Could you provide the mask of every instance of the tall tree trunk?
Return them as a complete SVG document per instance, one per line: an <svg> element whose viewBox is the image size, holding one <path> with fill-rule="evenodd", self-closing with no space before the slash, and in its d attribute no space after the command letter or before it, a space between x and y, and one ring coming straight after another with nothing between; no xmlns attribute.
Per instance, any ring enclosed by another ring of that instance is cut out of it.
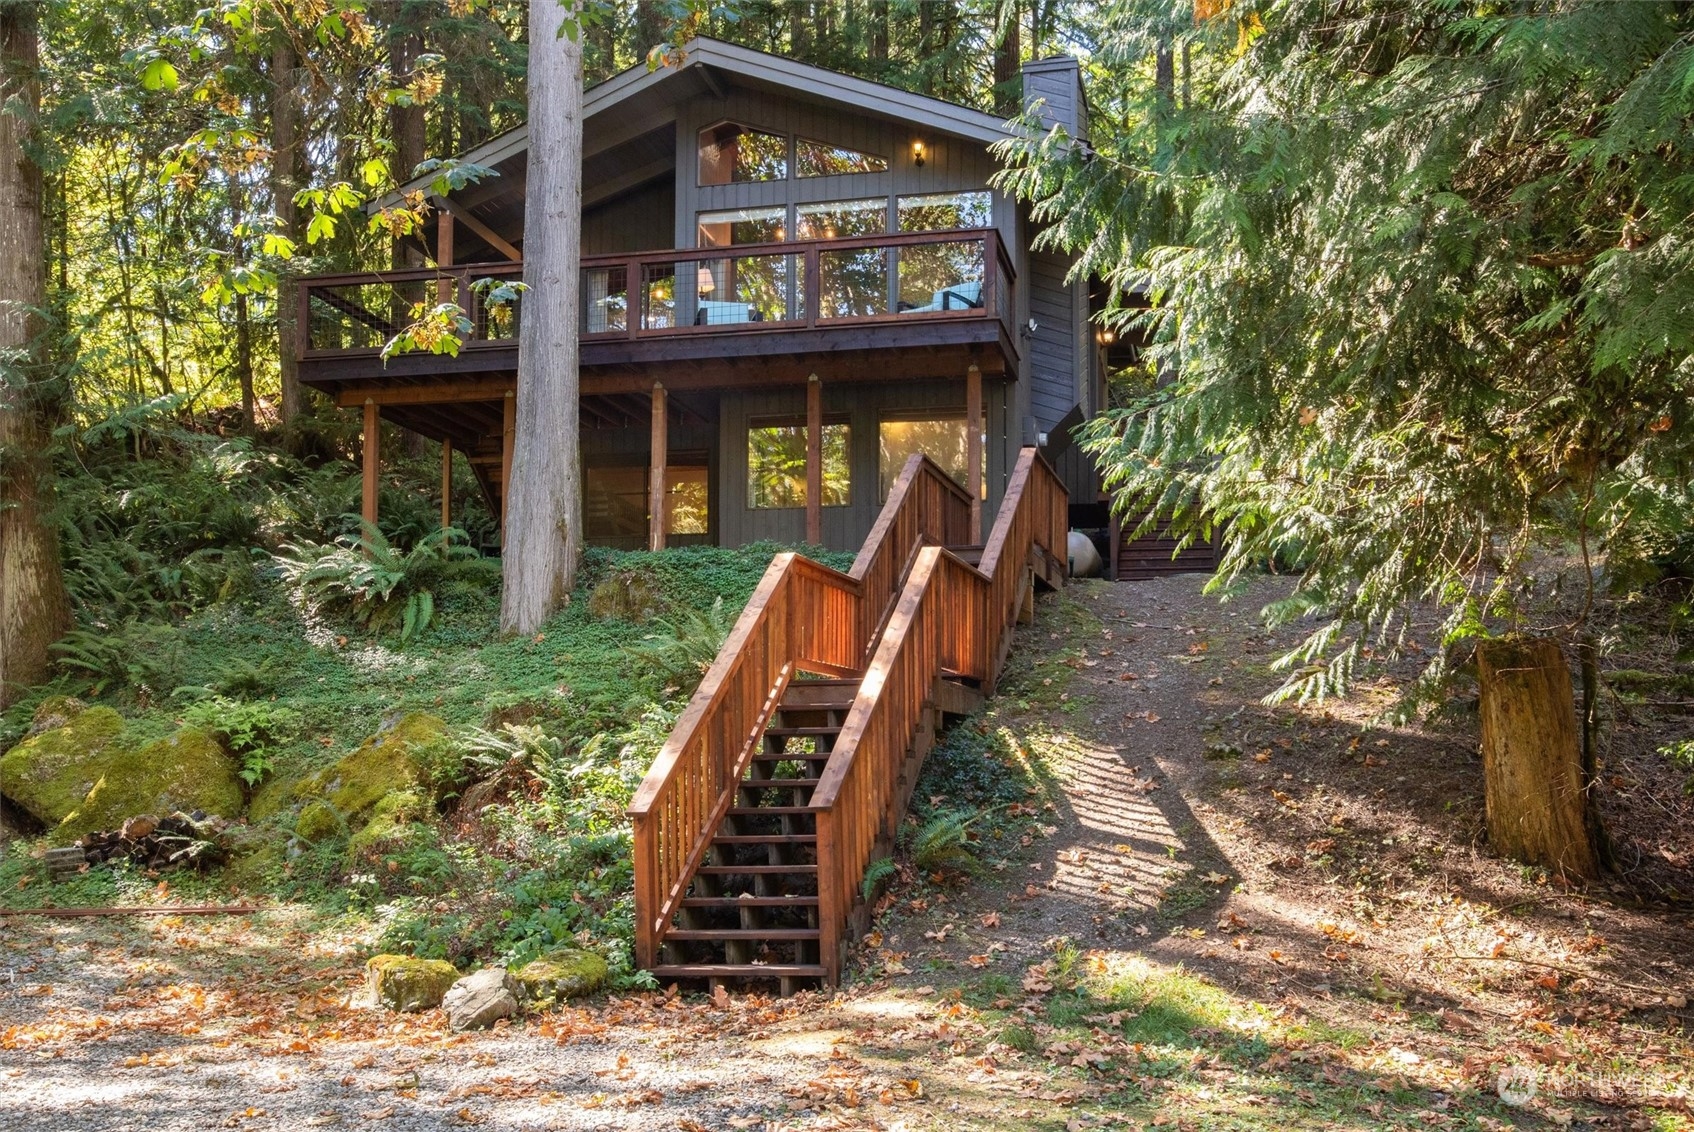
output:
<svg viewBox="0 0 1694 1132"><path fill-rule="evenodd" d="M41 348L45 330L39 313L45 301L45 263L41 171L26 151L39 109L37 5L29 0L0 0L0 355L17 360L0 363L0 450L6 454L0 481L0 705L8 704L25 688L44 679L51 659L49 647L69 626L69 604L62 578L57 533L44 516L51 488L51 470L47 450L59 403L46 369Z"/></svg>
<svg viewBox="0 0 1694 1132"><path fill-rule="evenodd" d="M936 50L936 4L928 2L918 2L919 23L918 49L922 80L922 93L934 96L936 85L935 78Z"/></svg>
<svg viewBox="0 0 1694 1132"><path fill-rule="evenodd" d="M285 28L277 30L270 61L271 94L272 160L270 171L270 188L279 234L297 243L302 241L294 195L302 186L301 172L303 151L300 141L300 107L297 84L298 66L293 44ZM298 313L293 273L284 271L278 277L276 313L280 387L280 418L284 432L305 410L304 389L300 382L297 355Z"/></svg>
<svg viewBox="0 0 1694 1132"><path fill-rule="evenodd" d="M789 33L791 54L794 58L808 62L812 38L811 34L812 4L801 0L791 0L788 6L790 24Z"/></svg>
<svg viewBox="0 0 1694 1132"><path fill-rule="evenodd" d="M870 0L869 15L871 25L870 44L870 58L879 64L878 77L884 76L889 55L889 13L888 0Z"/></svg>
<svg viewBox="0 0 1694 1132"><path fill-rule="evenodd" d="M394 147L394 165L392 171L395 180L402 183L411 179L413 171L426 157L425 114L423 105L415 103L409 106L394 105L389 108L390 137ZM403 1L396 0L390 5L391 21L388 31L389 65L395 83L403 82L411 75L422 52L422 39L415 26L410 25ZM420 266L423 258L413 241L402 239L394 241L393 266L397 269Z"/></svg>
<svg viewBox="0 0 1694 1132"><path fill-rule="evenodd" d="M1002 15L1006 24L1001 28L994 54L994 81L996 112L1008 118L1021 110L1021 15L1016 2L1004 4Z"/></svg>
<svg viewBox="0 0 1694 1132"><path fill-rule="evenodd" d="M581 222L582 80L580 39L560 34L567 13L558 0L530 0L528 91L530 151L526 212L524 319L520 322L516 434L505 503L501 627L508 632L532 633L569 599L581 546L581 513L579 447L578 301Z"/></svg>
<svg viewBox="0 0 1694 1132"><path fill-rule="evenodd" d="M653 48L668 40L671 30L671 24L664 0L636 0L634 17L634 52L638 62L644 61Z"/></svg>
<svg viewBox="0 0 1694 1132"><path fill-rule="evenodd" d="M1546 867L1571 878L1591 878L1597 874L1597 857L1589 835L1588 801L1581 770L1581 750L1570 673L1561 649L1551 639L1486 641L1478 648L1482 756L1484 765L1486 818L1491 845L1501 856Z"/></svg>

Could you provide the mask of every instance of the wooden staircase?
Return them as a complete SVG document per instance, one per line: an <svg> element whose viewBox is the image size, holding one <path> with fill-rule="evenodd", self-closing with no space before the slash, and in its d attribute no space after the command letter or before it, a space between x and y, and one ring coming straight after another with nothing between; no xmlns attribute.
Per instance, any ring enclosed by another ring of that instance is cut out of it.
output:
<svg viewBox="0 0 1694 1132"><path fill-rule="evenodd" d="M918 455L909 461L851 570L845 575L792 553L777 555L634 799L637 963L662 979L777 979L784 994L804 984L838 980L849 936L864 929L869 912L860 889L867 865L890 852L922 763L946 716L969 714L993 688L1017 621L1028 614L1037 582L1056 588L1064 580L1065 488L1033 448L1023 450L987 544L969 542L970 499L937 465Z"/></svg>

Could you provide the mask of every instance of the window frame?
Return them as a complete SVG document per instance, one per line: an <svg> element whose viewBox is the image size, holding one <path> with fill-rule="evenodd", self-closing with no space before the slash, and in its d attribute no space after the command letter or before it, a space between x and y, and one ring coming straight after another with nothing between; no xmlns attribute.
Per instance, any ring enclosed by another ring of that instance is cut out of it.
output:
<svg viewBox="0 0 1694 1132"><path fill-rule="evenodd" d="M780 414L748 417L743 430L743 448L744 460L743 473L746 509L750 512L804 511L809 504L803 497L798 504L772 505L760 505L753 502L753 466L751 446L751 433L757 429L792 428L800 430L803 438L808 425L805 415ZM825 413L820 421L824 430L838 426L846 430L844 448L845 487L840 502L820 501L820 509L850 508L853 504L854 486L852 419L849 413Z"/></svg>

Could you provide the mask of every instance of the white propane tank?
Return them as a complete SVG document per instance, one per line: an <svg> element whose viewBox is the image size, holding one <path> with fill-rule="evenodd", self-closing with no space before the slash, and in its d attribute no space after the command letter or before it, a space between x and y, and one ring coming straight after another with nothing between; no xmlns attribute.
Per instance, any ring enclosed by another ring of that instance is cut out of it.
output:
<svg viewBox="0 0 1694 1132"><path fill-rule="evenodd" d="M1098 575L1102 566L1102 560L1091 539L1080 531L1071 530L1067 538L1067 553L1069 574L1073 577L1093 577Z"/></svg>

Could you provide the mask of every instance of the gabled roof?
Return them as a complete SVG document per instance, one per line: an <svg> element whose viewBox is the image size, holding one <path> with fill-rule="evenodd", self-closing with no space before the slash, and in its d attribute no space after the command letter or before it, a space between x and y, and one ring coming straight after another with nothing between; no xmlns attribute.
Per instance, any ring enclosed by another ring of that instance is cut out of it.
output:
<svg viewBox="0 0 1694 1132"><path fill-rule="evenodd" d="M876 114L987 144L1009 136L1004 120L994 115L938 99L702 36L684 46L682 64L650 71L641 63L588 89L584 95L584 124L639 95L693 74L710 90L721 90L722 84L715 72L721 71L738 79L789 90L808 99L836 102ZM527 126L518 127L462 154L460 160L491 167L527 150ZM427 189L433 178L425 175L405 184L401 191Z"/></svg>

